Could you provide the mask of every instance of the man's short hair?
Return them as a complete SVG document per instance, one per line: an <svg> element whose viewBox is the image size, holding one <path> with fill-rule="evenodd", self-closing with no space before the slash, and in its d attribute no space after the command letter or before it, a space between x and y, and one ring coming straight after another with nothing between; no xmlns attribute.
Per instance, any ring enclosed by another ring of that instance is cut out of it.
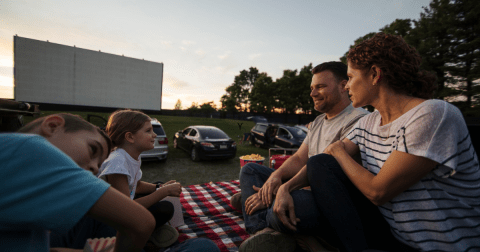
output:
<svg viewBox="0 0 480 252"><path fill-rule="evenodd" d="M93 132L98 131L101 135L106 140L108 148L108 154L112 148L112 143L110 138L98 127L90 123L85 120L80 116L67 113L58 113L53 115L59 116L63 118L65 122L64 127L65 132L68 133L68 132L73 133L82 130ZM46 117L42 117L35 120L20 128L17 132L20 133L29 133L34 131L38 127L42 124Z"/></svg>
<svg viewBox="0 0 480 252"><path fill-rule="evenodd" d="M316 74L327 70L331 72L339 82L344 80L348 80L347 71L347 67L344 63L335 61L330 61L332 62L325 62L316 66L312 69L312 74Z"/></svg>

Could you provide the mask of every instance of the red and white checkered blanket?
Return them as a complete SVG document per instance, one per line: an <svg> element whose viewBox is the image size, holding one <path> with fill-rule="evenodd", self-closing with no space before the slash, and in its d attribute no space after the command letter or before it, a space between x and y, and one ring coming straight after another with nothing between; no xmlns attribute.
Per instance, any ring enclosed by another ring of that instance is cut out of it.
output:
<svg viewBox="0 0 480 252"><path fill-rule="evenodd" d="M230 198L236 193L240 191L238 179L237 180L212 183L214 182L197 185L188 186L183 188L180 198L185 224L177 228L180 234L179 241L181 242L187 239L199 237L207 238L215 242L222 252L231 251L237 251L242 241L249 237L248 233L245 230L244 222L241 213L235 210L230 204Z"/></svg>

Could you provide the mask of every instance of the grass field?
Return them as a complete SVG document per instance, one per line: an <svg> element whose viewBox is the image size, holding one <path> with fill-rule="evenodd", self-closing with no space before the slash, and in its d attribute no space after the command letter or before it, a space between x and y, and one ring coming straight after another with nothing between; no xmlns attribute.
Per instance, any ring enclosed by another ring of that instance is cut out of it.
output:
<svg viewBox="0 0 480 252"><path fill-rule="evenodd" d="M164 116L160 115L151 115L151 117L157 118L162 124L168 137L169 154L167 160L163 162L155 161L146 161L142 162L143 180L148 182L161 181L166 181L174 179L182 183L182 185L188 185L237 179L239 174L240 166L239 156L250 154L259 154L268 159L268 150L255 147L249 144L239 144L240 139L244 132L249 132L254 125L251 121L193 117ZM215 126L221 129L237 142L237 156L232 159L214 160L195 162L192 161L189 154L182 150L173 148L173 137L176 132L192 125L208 125ZM84 112L67 112L79 115L86 119L88 114L97 115L102 117L108 120L108 113ZM92 123L98 126L103 126L103 122L99 119L93 118ZM57 113L57 111L42 111L41 116ZM29 122L34 119L30 117L24 117L24 124ZM237 125L241 123L241 128Z"/></svg>

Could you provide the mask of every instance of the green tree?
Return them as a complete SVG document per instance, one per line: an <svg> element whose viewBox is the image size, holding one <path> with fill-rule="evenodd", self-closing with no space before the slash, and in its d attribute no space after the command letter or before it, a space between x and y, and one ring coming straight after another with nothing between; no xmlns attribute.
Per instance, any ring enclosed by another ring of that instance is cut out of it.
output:
<svg viewBox="0 0 480 252"><path fill-rule="evenodd" d="M275 106L275 97L276 89L271 77L270 77L265 73L260 73L256 79L251 91L250 100L250 111L255 112L261 113L272 112Z"/></svg>
<svg viewBox="0 0 480 252"><path fill-rule="evenodd" d="M242 70L239 75L235 76L234 81L231 85L226 88L227 95L222 96L221 100L222 104L222 109L229 111L232 111L234 106L236 111L238 109L244 111L244 112L248 110L250 106L250 99L251 91L253 87L255 82L259 75L258 69L254 67L250 67L249 70Z"/></svg>
<svg viewBox="0 0 480 252"><path fill-rule="evenodd" d="M192 112L195 112L199 110L200 108L197 102L192 102L192 105L188 108L186 109Z"/></svg>
<svg viewBox="0 0 480 252"><path fill-rule="evenodd" d="M215 112L217 110L216 107L216 106L212 100L211 102L207 102L200 105L199 108L200 111L205 114L209 114Z"/></svg>
<svg viewBox="0 0 480 252"><path fill-rule="evenodd" d="M313 107L310 95L310 87L312 75L311 73L312 67L311 62L308 66L304 66L300 71L296 70L284 70L283 76L279 79L276 80L277 94L276 98L279 109L280 108L286 113L295 113L299 110L302 110L305 114L311 111Z"/></svg>
<svg viewBox="0 0 480 252"><path fill-rule="evenodd" d="M182 108L181 101L182 100L178 99L175 105L174 110L181 110Z"/></svg>

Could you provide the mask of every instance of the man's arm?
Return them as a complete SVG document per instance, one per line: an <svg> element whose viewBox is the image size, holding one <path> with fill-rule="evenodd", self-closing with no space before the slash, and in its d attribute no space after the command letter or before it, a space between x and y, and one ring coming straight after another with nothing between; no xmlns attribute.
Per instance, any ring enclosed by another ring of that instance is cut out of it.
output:
<svg viewBox="0 0 480 252"><path fill-rule="evenodd" d="M99 199L87 213L88 215L97 220L105 223L116 229L118 231L116 237L115 252L126 251L141 251L155 227L155 220L148 210L113 188L110 187Z"/></svg>
<svg viewBox="0 0 480 252"><path fill-rule="evenodd" d="M261 198L263 205L270 206L277 191L280 186L283 182L287 181L296 175L306 164L308 160L308 147L304 142L302 144L296 153L289 158L274 172L270 176L259 191L258 194Z"/></svg>

